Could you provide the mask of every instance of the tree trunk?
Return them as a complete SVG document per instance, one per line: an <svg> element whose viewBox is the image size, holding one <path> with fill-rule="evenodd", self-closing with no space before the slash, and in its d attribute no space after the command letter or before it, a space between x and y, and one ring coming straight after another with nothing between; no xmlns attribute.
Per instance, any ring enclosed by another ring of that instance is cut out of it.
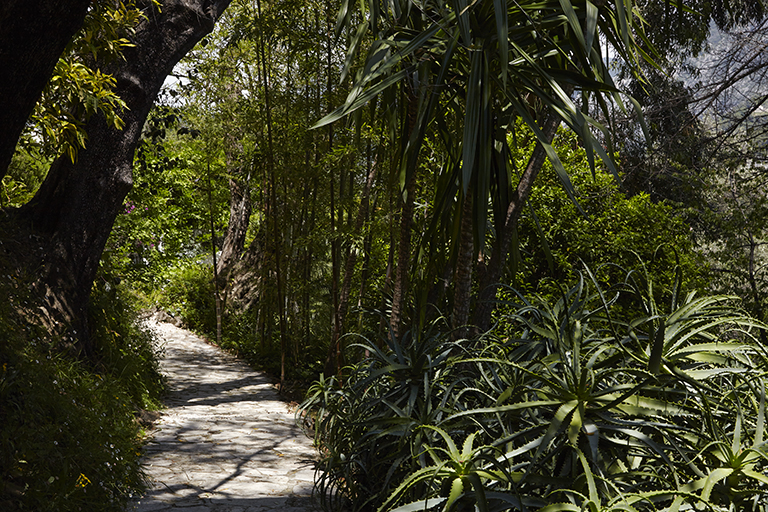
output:
<svg viewBox="0 0 768 512"><path fill-rule="evenodd" d="M477 304L473 317L473 324L483 331L489 330L490 326L497 286L502 276L503 270L506 265L509 248L521 211L527 201L536 178L546 160L546 152L541 144L537 143L514 193L510 196L510 201L506 208L506 215L496 227L496 237L494 241L491 258L489 264L481 263L479 270L479 288ZM545 118L542 128L546 140L551 143L562 118L554 114L550 114Z"/></svg>
<svg viewBox="0 0 768 512"><path fill-rule="evenodd" d="M51 299L48 309L52 315L69 324L77 331L77 348L88 355L92 349L87 329L86 308L91 287L105 243L125 197L132 185L132 162L143 125L162 84L175 65L201 38L212 30L215 22L231 0L168 0L163 3L161 12L153 11L137 28L132 40L135 46L126 50L125 59L118 62L113 72L116 82L116 93L126 102L128 109L121 115L126 124L122 132L109 127L101 115L95 116L87 123L88 147L80 151L77 162L73 163L66 157L59 158L52 166L44 182L32 200L18 211L19 221L31 223L32 229L47 242L47 257L38 273L40 291ZM27 262L36 266L41 262Z"/></svg>
<svg viewBox="0 0 768 512"><path fill-rule="evenodd" d="M43 90L49 79L58 60L68 43L82 26L91 0L3 0L0 4L0 68L2 72L0 83L0 179L5 176L19 137Z"/></svg>
<svg viewBox="0 0 768 512"><path fill-rule="evenodd" d="M218 263L218 274L222 288L226 287L233 267L243 254L247 232L249 225L252 208L248 178L244 182L237 177L233 177L229 179L230 199L230 215Z"/></svg>
<svg viewBox="0 0 768 512"><path fill-rule="evenodd" d="M252 209L250 190L250 168L246 173L244 166L243 128L235 123L228 126L223 136L225 152L226 170L229 177L229 198L230 214L218 265L217 272L219 280L219 286L224 292L222 303L226 304L227 285L232 267L242 256ZM227 101L232 105L236 105L240 97L239 89L234 82L226 82L225 87ZM229 66L225 66L224 73L234 76L236 70Z"/></svg>
<svg viewBox="0 0 768 512"><path fill-rule="evenodd" d="M358 252L354 247L347 252L344 268L344 274L337 311L335 317L336 318L330 351L326 360L325 369L325 375L336 374L338 362L333 356L341 353L340 338L343 333L348 308L354 270ZM378 166L375 161L370 167L365 187L362 192L360 205L354 227L354 236L359 236L369 212L370 195L376 178Z"/></svg>
<svg viewBox="0 0 768 512"><path fill-rule="evenodd" d="M390 318L390 328L395 338L399 338L401 334L400 330L405 306L410 266L411 236L414 209L416 185L416 170L414 166L407 181L404 193L399 195L402 202L400 210L400 231L397 256L397 264L393 291L392 306ZM405 135L404 140L408 140L416 126L418 114L418 107L416 95L408 89L405 93L407 104L407 113ZM402 157L407 159L407 154ZM418 160L414 158L414 163Z"/></svg>
<svg viewBox="0 0 768 512"><path fill-rule="evenodd" d="M454 281L455 282L453 308L451 320L456 338L466 337L469 331L465 328L469 318L471 297L472 274L474 247L472 213L472 191L470 187L465 194L461 214L460 237Z"/></svg>

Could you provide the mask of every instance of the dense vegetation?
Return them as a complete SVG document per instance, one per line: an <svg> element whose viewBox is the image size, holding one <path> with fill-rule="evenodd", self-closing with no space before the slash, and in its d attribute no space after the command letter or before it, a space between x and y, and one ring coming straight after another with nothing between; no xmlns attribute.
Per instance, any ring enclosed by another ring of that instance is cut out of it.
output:
<svg viewBox="0 0 768 512"><path fill-rule="evenodd" d="M323 449L317 491L327 510L383 510L414 511L438 507L444 510L537 510L547 511L672 510L763 510L766 497L765 408L765 348L756 341L761 326L732 306L734 297L685 295L677 288L670 302L658 305L652 297L652 283L632 274L615 289L601 289L587 268L570 289L562 288L560 299L518 298L500 327L476 339L455 341L437 324L425 331L414 331L383 346L363 338L353 347L371 355L349 368L341 388L333 378L321 380L311 388L301 414ZM638 315L628 316L617 294L627 294Z"/></svg>
<svg viewBox="0 0 768 512"><path fill-rule="evenodd" d="M326 510L391 510L766 510L765 413L766 230L764 89L766 20L762 2L552 1L317 2L312 0L233 1L210 34L205 26L146 116L125 79L154 43L143 38L184 2L112 2L94 1L81 31L70 42L29 119L0 190L4 214L0 317L2 329L0 508L31 510L114 510L141 488L136 413L157 406L162 384L152 337L136 319L139 309L161 311L272 373L285 391L308 391L300 416L320 447L317 494ZM85 175L74 189L106 207L88 218L105 234L95 258L77 252L77 236L45 231L54 220L88 217L57 187ZM89 192L106 179L94 173L127 122L124 140L134 186ZM43 207L71 204L61 216Z"/></svg>
<svg viewBox="0 0 768 512"><path fill-rule="evenodd" d="M0 288L5 299L0 314L3 335L0 345L0 416L2 423L0 434L0 505L4 510L65 511L92 510L123 510L126 499L143 489L143 475L139 463L142 425L137 419L139 411L157 409L164 383L158 366L157 342L138 321L137 313L124 289L102 281L94 290L91 309L96 351L87 361L79 360L60 348L72 342L53 335L34 323L30 314L38 299L29 293L31 277L19 272L3 276Z"/></svg>

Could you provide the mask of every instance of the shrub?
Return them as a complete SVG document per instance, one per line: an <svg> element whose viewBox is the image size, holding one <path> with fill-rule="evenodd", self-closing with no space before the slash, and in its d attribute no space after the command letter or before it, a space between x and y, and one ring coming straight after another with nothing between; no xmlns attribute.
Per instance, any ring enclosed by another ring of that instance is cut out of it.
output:
<svg viewBox="0 0 768 512"><path fill-rule="evenodd" d="M397 510L401 512L439 508L445 510L574 510L765 510L768 505L765 440L765 354L754 334L764 327L737 309L734 297L682 295L677 287L665 308L654 302L652 287L631 273L613 289L603 290L588 271L556 300L520 297L503 329L473 339L453 342L446 328L389 342L385 351L364 340L357 349L367 350L371 356L345 370L343 386L323 378L312 387L300 410L303 420L314 426L322 455L316 488L326 510ZM613 309L619 295L633 296L641 315L630 318L619 317L627 308Z"/></svg>
<svg viewBox="0 0 768 512"><path fill-rule="evenodd" d="M159 280L162 284L151 299L166 311L183 320L186 326L195 331L207 333L216 332L216 313L213 286L213 274L211 265L192 261L181 261L163 273Z"/></svg>
<svg viewBox="0 0 768 512"><path fill-rule="evenodd" d="M0 313L0 426L0 509L37 511L122 510L128 497L142 489L144 482L139 460L140 429L133 415L138 408L156 407L163 383L159 371L151 336L141 328L128 301L117 287L100 286L95 289L92 298L92 334L95 338L96 358L88 361L77 361L51 350L58 344L46 332L25 323L10 307L3 307Z"/></svg>

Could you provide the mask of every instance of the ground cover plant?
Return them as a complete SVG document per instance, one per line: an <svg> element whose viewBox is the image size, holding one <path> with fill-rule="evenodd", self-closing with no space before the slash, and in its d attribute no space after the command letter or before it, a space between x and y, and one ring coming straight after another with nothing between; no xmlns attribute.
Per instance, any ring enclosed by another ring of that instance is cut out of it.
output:
<svg viewBox="0 0 768 512"><path fill-rule="evenodd" d="M503 327L473 339L458 340L438 324L430 331L388 340L385 349L365 340L353 347L370 355L344 371L340 387L335 376L315 382L301 408L301 418L313 427L321 455L316 489L326 510L527 510L531 511L686 510L765 510L768 506L765 437L765 350L755 339L763 326L743 313L734 297L685 295L676 287L668 303L656 303L651 281L634 272L611 288L600 287L587 269L557 300L519 296ZM635 302L634 314L626 307L613 309L619 296L631 296Z"/></svg>
<svg viewBox="0 0 768 512"><path fill-rule="evenodd" d="M142 489L144 482L139 462L141 425L134 418L138 410L158 408L163 384L157 361L157 350L149 333L142 329L136 319L135 311L121 288L101 277L92 296L92 325L95 353L87 360L75 358L65 350L61 350L62 340L26 321L23 312L33 303L23 274L3 275L0 288L6 300L0 307L0 470L0 510L38 511L123 510L127 499Z"/></svg>

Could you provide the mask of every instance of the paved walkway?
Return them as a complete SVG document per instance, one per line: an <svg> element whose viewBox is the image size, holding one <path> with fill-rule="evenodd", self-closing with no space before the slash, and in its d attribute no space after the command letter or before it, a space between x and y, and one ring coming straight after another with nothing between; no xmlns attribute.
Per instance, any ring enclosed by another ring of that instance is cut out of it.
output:
<svg viewBox="0 0 768 512"><path fill-rule="evenodd" d="M165 356L161 367L168 376L169 392L165 400L166 408L152 433L153 437L146 446L143 464L151 485L145 496L133 503L129 509L139 512L168 511L201 512L205 511L228 512L307 512L314 509L311 497L314 473L312 461L314 450L310 440L294 425L294 416L267 377L250 369L245 363L207 344L195 335L169 324L156 324L155 328L165 343Z"/></svg>

